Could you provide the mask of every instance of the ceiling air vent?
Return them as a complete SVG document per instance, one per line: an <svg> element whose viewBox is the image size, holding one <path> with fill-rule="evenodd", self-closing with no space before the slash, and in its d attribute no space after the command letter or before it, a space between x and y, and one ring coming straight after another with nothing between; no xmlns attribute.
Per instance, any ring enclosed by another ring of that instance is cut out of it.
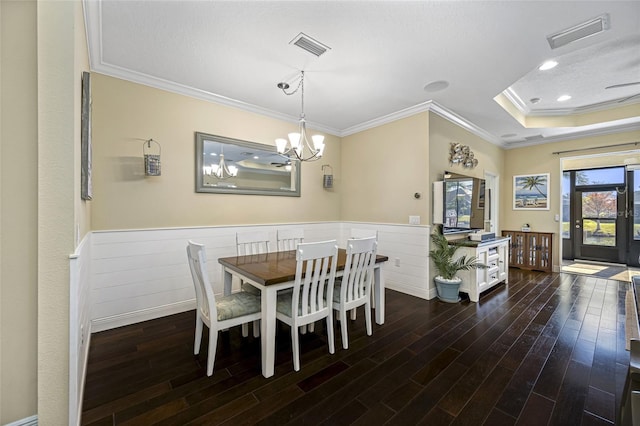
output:
<svg viewBox="0 0 640 426"><path fill-rule="evenodd" d="M552 49L555 49L564 46L568 44L602 32L610 28L609 18L607 13L577 25L546 37Z"/></svg>
<svg viewBox="0 0 640 426"><path fill-rule="evenodd" d="M532 141L536 140L543 139L543 135L539 134L534 134L536 135L529 136L525 136L524 140L525 139L527 141Z"/></svg>
<svg viewBox="0 0 640 426"><path fill-rule="evenodd" d="M293 39L290 43L295 45L308 52L318 57L325 53L325 52L331 48L323 44L303 33L301 33Z"/></svg>

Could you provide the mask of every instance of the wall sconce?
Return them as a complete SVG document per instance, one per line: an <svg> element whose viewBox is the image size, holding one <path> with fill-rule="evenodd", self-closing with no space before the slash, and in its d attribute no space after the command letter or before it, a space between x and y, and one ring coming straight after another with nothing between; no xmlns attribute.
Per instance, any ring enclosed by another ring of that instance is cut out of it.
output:
<svg viewBox="0 0 640 426"><path fill-rule="evenodd" d="M475 168L478 164L478 160L474 158L474 154L471 150L469 146L460 144L461 143L451 142L450 147L449 161L451 165L459 164L465 168Z"/></svg>
<svg viewBox="0 0 640 426"><path fill-rule="evenodd" d="M322 165L323 177L323 188L332 188L333 186L333 179L332 168L330 165L326 164L327 165ZM331 169L328 173L325 171L325 168Z"/></svg>
<svg viewBox="0 0 640 426"><path fill-rule="evenodd" d="M145 176L161 176L161 165L160 160L161 148L160 144L152 139L149 139L143 143L143 151L145 171Z"/></svg>

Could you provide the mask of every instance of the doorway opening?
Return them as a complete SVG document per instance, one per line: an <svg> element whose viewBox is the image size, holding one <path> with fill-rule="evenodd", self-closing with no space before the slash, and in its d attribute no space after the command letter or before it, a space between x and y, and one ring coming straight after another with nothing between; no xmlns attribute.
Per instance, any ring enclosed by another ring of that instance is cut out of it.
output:
<svg viewBox="0 0 640 426"><path fill-rule="evenodd" d="M631 267L640 268L640 152L636 151L592 156L561 159L562 174L561 233L562 238L561 247L563 268L570 272L570 266L583 270L596 270L600 268Z"/></svg>

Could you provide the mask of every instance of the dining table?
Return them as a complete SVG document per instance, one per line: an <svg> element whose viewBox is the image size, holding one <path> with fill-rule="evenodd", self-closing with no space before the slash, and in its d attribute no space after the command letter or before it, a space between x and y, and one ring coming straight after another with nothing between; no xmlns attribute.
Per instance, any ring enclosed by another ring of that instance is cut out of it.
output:
<svg viewBox="0 0 640 426"><path fill-rule="evenodd" d="M276 338L276 315L277 295L278 291L294 287L296 268L296 250L291 251L271 252L261 254L226 257L218 259L223 271L224 295L231 294L233 278L235 277L256 287L261 291L261 351L262 373L266 379L274 375ZM384 324L385 292L384 277L381 270L381 265L388 260L387 256L377 254L374 269L373 293L375 314L375 320L377 324ZM336 277L342 276L346 262L346 250L339 247L336 268Z"/></svg>

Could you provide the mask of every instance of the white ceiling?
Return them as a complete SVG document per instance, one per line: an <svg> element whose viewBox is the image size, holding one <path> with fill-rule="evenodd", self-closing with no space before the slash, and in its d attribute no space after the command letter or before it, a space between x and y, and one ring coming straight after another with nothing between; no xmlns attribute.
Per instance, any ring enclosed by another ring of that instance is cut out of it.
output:
<svg viewBox="0 0 640 426"><path fill-rule="evenodd" d="M282 81L292 82L301 69L305 71L305 110L308 126L340 137L420 111L430 110L453 121L489 141L508 148L599 134L640 129L640 96L619 102L640 92L640 84L610 89L606 86L640 82L640 1L200 1L140 1L84 0L91 69L98 72L296 122L300 113L300 95L286 96L275 85ZM610 113L607 121L572 127L523 126L493 99L504 92L520 102L520 113L527 117L572 115L628 106L626 114ZM551 49L546 36L607 13L611 29L557 49ZM331 48L319 58L289 43L302 32ZM423 89L429 82L447 80L448 88L431 93ZM536 68L550 58L560 63L555 69L543 73ZM555 100L560 94L571 94L572 100L560 104ZM540 102L532 105L530 98L540 98Z"/></svg>

